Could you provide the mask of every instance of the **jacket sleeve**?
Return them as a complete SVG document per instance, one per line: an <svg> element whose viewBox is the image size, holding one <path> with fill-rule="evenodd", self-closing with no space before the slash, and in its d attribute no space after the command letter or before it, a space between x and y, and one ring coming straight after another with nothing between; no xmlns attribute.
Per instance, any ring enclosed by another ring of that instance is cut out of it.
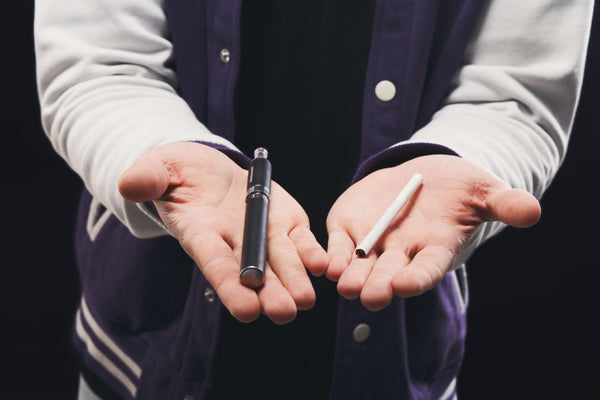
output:
<svg viewBox="0 0 600 400"><path fill-rule="evenodd" d="M407 143L423 141L437 143L451 148L462 157L475 162L515 187L527 190L539 197L549 185L565 156L581 88L593 9L593 0L527 2L518 0L495 0L490 2L479 29L467 50L463 64L455 78L454 87L431 122L416 133Z"/></svg>
<svg viewBox="0 0 600 400"><path fill-rule="evenodd" d="M540 198L554 177L565 156L581 89L594 4L593 0L546 0L542 1L495 0L489 1L479 26L466 51L463 62L455 77L451 90L431 121L410 138L375 156L359 169L357 180L377 166L379 159L401 155L400 160L423 154L424 148L436 153L454 154L474 162L516 188L524 189ZM487 223L481 227L456 261L456 266L463 262L479 244L503 228L502 223Z"/></svg>
<svg viewBox="0 0 600 400"><path fill-rule="evenodd" d="M121 173L146 151L162 144L178 141L199 141L235 150L231 143L209 132L196 118L188 106L177 94L177 78L170 66L172 51L162 0L137 1L133 0L44 0L35 2L34 36L35 40L37 79L43 127L55 150L82 179L87 189L138 237L149 237L168 234L162 222L142 204L127 202L118 192L117 183Z"/></svg>

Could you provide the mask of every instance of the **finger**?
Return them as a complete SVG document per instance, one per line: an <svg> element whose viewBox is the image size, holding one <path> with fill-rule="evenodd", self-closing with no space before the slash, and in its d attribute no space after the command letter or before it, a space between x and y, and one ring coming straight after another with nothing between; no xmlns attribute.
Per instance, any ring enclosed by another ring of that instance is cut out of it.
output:
<svg viewBox="0 0 600 400"><path fill-rule="evenodd" d="M285 324L294 320L297 314L297 309L295 301L272 270L268 266L265 270L265 280L263 286L259 289L258 296L262 312L276 324Z"/></svg>
<svg viewBox="0 0 600 400"><path fill-rule="evenodd" d="M326 277L334 281L338 281L343 272L346 270L352 259L355 248L355 244L354 242L346 231L341 229L333 229L328 234L328 246L327 253L329 257L329 264L327 268Z"/></svg>
<svg viewBox="0 0 600 400"><path fill-rule="evenodd" d="M393 299L394 293L392 286L392 279L397 271L406 267L409 263L410 259L401 247L395 247L385 251L380 255L372 269L365 283L360 295L362 304L368 309L372 311L377 311L389 305Z"/></svg>
<svg viewBox="0 0 600 400"><path fill-rule="evenodd" d="M160 198L168 188L169 184L169 172L162 162L152 157L141 157L128 169L121 175L118 184L118 188L121 195L126 199L135 202L144 202L154 200Z"/></svg>
<svg viewBox="0 0 600 400"><path fill-rule="evenodd" d="M409 264L395 273L392 279L392 287L395 294L401 297L409 297L418 295L437 286L451 267L454 255L450 250L443 246L436 246L430 245L419 251Z"/></svg>
<svg viewBox="0 0 600 400"><path fill-rule="evenodd" d="M320 276L326 272L329 260L328 255L318 242L312 232L307 227L301 226L297 226L288 235L291 240L297 249L299 255L305 267L310 270L313 275Z"/></svg>
<svg viewBox="0 0 600 400"><path fill-rule="evenodd" d="M294 244L291 240L285 233L281 233L270 236L268 240L268 255L269 265L283 286L287 290L299 309L309 309L314 305L316 297L315 293L303 263Z"/></svg>
<svg viewBox="0 0 600 400"><path fill-rule="evenodd" d="M198 233L188 240L182 240L182 246L198 265L206 278L217 293L222 303L234 317L242 322L251 322L260 316L261 306L256 291L241 284L239 277L240 265L232 250L219 234L213 231L204 231Z"/></svg>
<svg viewBox="0 0 600 400"><path fill-rule="evenodd" d="M372 253L368 258L359 258L357 257L353 258L346 270L342 274L339 279L337 286L338 293L347 299L356 299L360 294L367 278L368 277L375 262L376 256Z"/></svg>
<svg viewBox="0 0 600 400"><path fill-rule="evenodd" d="M492 219L501 221L511 226L518 227L529 227L535 224L539 221L541 214L541 208L537 199L531 194L523 190L515 189L494 191L489 194L487 198L487 210L491 215Z"/></svg>

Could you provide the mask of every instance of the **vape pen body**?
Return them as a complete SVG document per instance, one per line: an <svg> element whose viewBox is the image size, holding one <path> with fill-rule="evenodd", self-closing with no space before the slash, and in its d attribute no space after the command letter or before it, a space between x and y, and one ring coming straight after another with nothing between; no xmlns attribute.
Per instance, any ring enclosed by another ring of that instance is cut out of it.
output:
<svg viewBox="0 0 600 400"><path fill-rule="evenodd" d="M257 148L254 153L254 158L251 163L248 174L245 217L241 261L240 281L247 287L256 288L263 284L266 257L266 245L269 201L271 181L271 164L267 158L268 154L264 148Z"/></svg>

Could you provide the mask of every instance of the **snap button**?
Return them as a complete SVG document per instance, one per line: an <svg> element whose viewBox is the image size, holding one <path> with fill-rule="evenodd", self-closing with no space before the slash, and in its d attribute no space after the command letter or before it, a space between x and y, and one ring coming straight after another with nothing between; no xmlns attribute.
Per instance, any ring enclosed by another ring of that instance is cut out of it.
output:
<svg viewBox="0 0 600 400"><path fill-rule="evenodd" d="M206 288L204 291L204 296L207 301L211 303L215 300L215 294L214 290L210 288Z"/></svg>
<svg viewBox="0 0 600 400"><path fill-rule="evenodd" d="M378 99L385 102L392 100L395 96L396 92L396 87L391 81L387 80L382 80L376 85L375 89L375 93Z"/></svg>
<svg viewBox="0 0 600 400"><path fill-rule="evenodd" d="M185 395L183 398L183 400L194 400L193 396L189 395Z"/></svg>
<svg viewBox="0 0 600 400"><path fill-rule="evenodd" d="M365 341L369 338L370 334L370 327L368 324L364 323L360 323L354 328L353 333L353 338L356 342L361 343Z"/></svg>
<svg viewBox="0 0 600 400"><path fill-rule="evenodd" d="M222 49L220 52L220 58L222 62L227 63L230 61L230 51L227 49Z"/></svg>

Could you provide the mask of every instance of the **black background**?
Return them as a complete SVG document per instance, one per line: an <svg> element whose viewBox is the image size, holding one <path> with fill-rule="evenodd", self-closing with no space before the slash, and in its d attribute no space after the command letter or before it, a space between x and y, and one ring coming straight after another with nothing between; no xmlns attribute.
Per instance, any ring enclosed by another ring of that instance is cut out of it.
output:
<svg viewBox="0 0 600 400"><path fill-rule="evenodd" d="M468 338L465 362L458 386L460 400L487 399L581 399L594 397L599 379L600 329L596 326L600 318L598 245L600 214L597 204L599 132L594 121L599 108L594 103L600 77L600 36L596 22L592 34L582 96L566 161L542 201L543 217L537 226L525 230L509 229L487 243L471 258L469 273L471 289ZM77 380L75 359L71 347L71 332L79 291L72 246L74 217L81 183L78 178L55 153L41 130L35 84L32 36L33 0L10 2L9 12L3 15L2 72L2 154L0 167L2 256L0 265L0 399L74 399Z"/></svg>

